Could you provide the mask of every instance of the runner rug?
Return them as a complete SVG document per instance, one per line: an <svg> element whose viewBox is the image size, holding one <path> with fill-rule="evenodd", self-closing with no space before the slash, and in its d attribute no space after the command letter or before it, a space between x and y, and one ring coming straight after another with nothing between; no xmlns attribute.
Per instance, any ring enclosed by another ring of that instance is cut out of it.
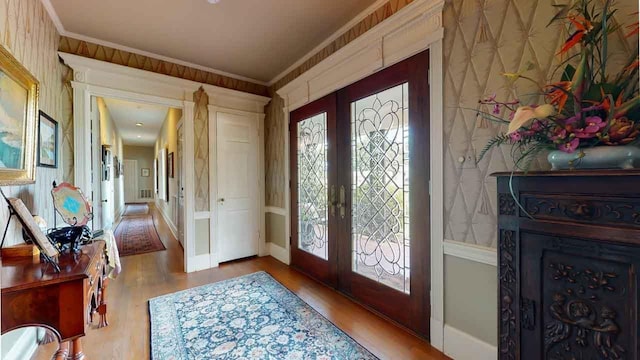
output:
<svg viewBox="0 0 640 360"><path fill-rule="evenodd" d="M165 247L159 237L157 232L151 215L144 215L140 216L124 216L116 229L115 233L116 243L121 257L126 256L165 250Z"/></svg>
<svg viewBox="0 0 640 360"><path fill-rule="evenodd" d="M150 214L149 213L149 209L148 204L127 204L123 216L144 215Z"/></svg>
<svg viewBox="0 0 640 360"><path fill-rule="evenodd" d="M168 359L179 360L198 359L378 359L264 271L154 298L149 301L151 328L151 351L153 360Z"/></svg>

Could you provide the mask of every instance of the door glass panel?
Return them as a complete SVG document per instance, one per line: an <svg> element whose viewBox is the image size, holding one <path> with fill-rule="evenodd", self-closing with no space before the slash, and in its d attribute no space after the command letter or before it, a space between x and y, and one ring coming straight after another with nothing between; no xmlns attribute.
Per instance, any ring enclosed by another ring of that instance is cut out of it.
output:
<svg viewBox="0 0 640 360"><path fill-rule="evenodd" d="M410 293L409 182L408 103L408 82L351 103L352 188L352 271L390 287L406 293Z"/></svg>
<svg viewBox="0 0 640 360"><path fill-rule="evenodd" d="M328 232L327 191L328 186L327 167L327 113L322 113L297 123L298 150L297 154L298 182L298 245L300 249L326 260L328 259Z"/></svg>

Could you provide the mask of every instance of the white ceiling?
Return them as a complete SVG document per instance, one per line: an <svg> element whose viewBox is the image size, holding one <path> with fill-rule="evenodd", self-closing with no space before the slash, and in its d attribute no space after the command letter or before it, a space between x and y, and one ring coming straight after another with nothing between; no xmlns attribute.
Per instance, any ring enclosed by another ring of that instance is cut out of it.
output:
<svg viewBox="0 0 640 360"><path fill-rule="evenodd" d="M154 146L159 133L167 114L169 108L164 106L145 104L116 99L105 98L104 101L119 132L125 145L146 146ZM136 126L136 123L143 123L141 127Z"/></svg>
<svg viewBox="0 0 640 360"><path fill-rule="evenodd" d="M45 0L50 2L68 36L76 34L184 61L263 82L269 82L376 1L372 0L222 0L217 4L210 4L205 0Z"/></svg>

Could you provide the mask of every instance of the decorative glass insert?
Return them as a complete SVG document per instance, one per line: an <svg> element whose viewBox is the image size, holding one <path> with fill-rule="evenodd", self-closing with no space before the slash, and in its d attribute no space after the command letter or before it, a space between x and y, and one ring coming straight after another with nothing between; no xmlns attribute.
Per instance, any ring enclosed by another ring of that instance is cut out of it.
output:
<svg viewBox="0 0 640 360"><path fill-rule="evenodd" d="M357 273L405 293L410 293L409 182L408 99L408 82L351 103L352 188L352 270Z"/></svg>
<svg viewBox="0 0 640 360"><path fill-rule="evenodd" d="M298 245L300 249L326 260L328 259L328 213L327 204L328 200L327 153L327 113L322 113L315 116L308 118L297 123L298 153L297 151L298 185Z"/></svg>

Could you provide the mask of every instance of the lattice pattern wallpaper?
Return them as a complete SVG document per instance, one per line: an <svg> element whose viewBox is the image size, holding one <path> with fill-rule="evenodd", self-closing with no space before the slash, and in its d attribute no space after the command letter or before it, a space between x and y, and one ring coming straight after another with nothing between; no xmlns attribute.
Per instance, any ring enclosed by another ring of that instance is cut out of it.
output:
<svg viewBox="0 0 640 360"><path fill-rule="evenodd" d="M526 74L542 84L551 74L559 60L554 55L562 42L568 37L566 29L558 25L546 26L556 11L550 1L534 0L453 0L447 1L444 11L444 68L445 208L445 239L492 247L496 246L496 180L488 175L494 172L514 169L507 148L495 149L475 168L463 168L457 160L460 156L479 153L488 139L504 129L489 123L480 126L473 110L463 108L475 109L479 98L495 93L502 98L517 96L526 101L523 95L537 92L535 85L524 82L508 83L500 74L504 72L518 72L532 64L532 69ZM622 34L623 30L611 36L610 66L614 66L629 58L638 40L637 36L626 41ZM621 0L614 3L618 9L617 20L627 24L637 21L637 15L631 15L639 9L636 0ZM543 161L536 166L543 166Z"/></svg>
<svg viewBox="0 0 640 360"><path fill-rule="evenodd" d="M64 36L62 36L60 41L59 48L60 51L103 61L176 77L231 89L266 96L268 92L266 86L202 70L157 59L142 55L108 47Z"/></svg>
<svg viewBox="0 0 640 360"><path fill-rule="evenodd" d="M39 108L58 121L60 130L68 129L69 125L63 115L62 107L63 89L63 67L58 60L57 52L59 39L59 35L53 23L39 0L7 0L0 3L0 43L12 53L40 82ZM54 212L50 196L51 185L54 180L59 182L63 180L63 168L67 167L68 161L60 151L59 155L62 165L57 169L37 168L37 180L34 185L7 187L3 187L3 191L9 196L20 197L31 210L35 214L42 216L50 226L53 226ZM22 242L22 237L16 227L11 226L6 245ZM0 227L4 229L8 216L8 212L5 206L0 206ZM62 139L67 135L63 132L58 138Z"/></svg>
<svg viewBox="0 0 640 360"><path fill-rule="evenodd" d="M202 87L197 91L193 94L195 104L194 113L194 133L195 159L194 163L195 173L195 186L196 190L195 197L195 211L209 211L209 140L208 135L209 131L208 96Z"/></svg>

